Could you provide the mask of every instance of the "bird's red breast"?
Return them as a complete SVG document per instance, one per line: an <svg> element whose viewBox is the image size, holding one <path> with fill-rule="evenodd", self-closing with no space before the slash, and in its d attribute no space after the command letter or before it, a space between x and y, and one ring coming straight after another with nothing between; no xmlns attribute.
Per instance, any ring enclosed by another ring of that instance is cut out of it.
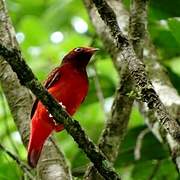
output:
<svg viewBox="0 0 180 180"><path fill-rule="evenodd" d="M72 51L67 55L66 55L60 67L54 69L47 79L44 84L48 91L65 109L70 115L73 115L76 111L85 98L87 94L88 90L88 80L86 70L86 66L96 49L92 48L76 48ZM32 115L30 138L28 148L28 162L31 167L35 167L37 164L44 143L47 138L52 132L53 130L58 131L63 130L63 124L58 124L54 121L52 116L46 109L40 101L36 100L32 109Z"/></svg>

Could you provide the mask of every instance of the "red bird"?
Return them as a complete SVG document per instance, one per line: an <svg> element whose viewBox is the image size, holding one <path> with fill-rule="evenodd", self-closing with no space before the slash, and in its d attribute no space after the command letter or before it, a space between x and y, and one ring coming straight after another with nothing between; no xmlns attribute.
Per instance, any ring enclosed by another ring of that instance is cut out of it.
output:
<svg viewBox="0 0 180 180"><path fill-rule="evenodd" d="M48 91L65 109L72 116L76 111L85 98L87 94L88 90L88 79L86 69L87 64L92 56L97 50L96 48L86 47L80 47L74 49L67 54L63 59L61 65L53 70L44 84L45 88L49 90ZM43 145L45 141L48 137L54 130L58 132L64 129L63 124L57 124L53 119L52 115L48 113L48 111L40 101L36 100L33 106L31 114L32 121L31 122L30 140L28 146L28 162L31 167L36 167L38 161L40 156Z"/></svg>

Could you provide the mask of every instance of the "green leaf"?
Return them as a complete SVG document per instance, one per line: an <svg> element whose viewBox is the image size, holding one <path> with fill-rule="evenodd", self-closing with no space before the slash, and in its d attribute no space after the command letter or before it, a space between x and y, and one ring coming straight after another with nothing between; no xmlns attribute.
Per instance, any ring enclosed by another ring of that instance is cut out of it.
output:
<svg viewBox="0 0 180 180"><path fill-rule="evenodd" d="M162 160L158 160L160 161L155 160L143 162L140 162L136 163L132 172L132 175L133 179L138 179L145 180L149 179L158 180L165 180L163 179L170 180L174 180L178 179L178 174L176 173L176 169L173 163L170 159L166 159Z"/></svg>
<svg viewBox="0 0 180 180"><path fill-rule="evenodd" d="M140 161L142 162L155 159L161 159L165 158L169 156L168 151L168 147L164 146L154 137L152 133L149 133L144 136L142 143L142 147L140 151L141 156L140 160L136 161L134 157L134 151L138 135L141 133L144 128L144 126L138 126L138 127L130 129L127 133L127 134L121 146L121 150L116 162L115 166L117 167L121 167L129 165L131 165Z"/></svg>
<svg viewBox="0 0 180 180"><path fill-rule="evenodd" d="M180 7L180 1L178 0L171 0L173 1L165 0L151 0L150 3L149 14L149 18L154 19L158 19L158 20L162 19L166 19L170 17L176 17L180 16L180 12L178 8L176 7Z"/></svg>
<svg viewBox="0 0 180 180"><path fill-rule="evenodd" d="M105 98L110 97L114 94L115 90L115 85L111 78L110 78L107 76L101 74L99 75L98 76L99 82L104 96ZM85 101L84 104L90 104L95 102L98 101L96 90L95 83L93 77L90 77L89 80L90 84L89 82L89 89L88 96L87 96Z"/></svg>
<svg viewBox="0 0 180 180"><path fill-rule="evenodd" d="M180 50L179 52L180 46L176 39L170 30L166 27L159 25L161 24L155 23L153 24L150 25L152 26L149 26L150 33L152 38L155 45L159 51L159 52L163 59L164 58L172 58L172 57L180 55Z"/></svg>
<svg viewBox="0 0 180 180"><path fill-rule="evenodd" d="M170 18L172 19L168 19L168 23L170 30L171 31L173 36L174 36L176 40L179 44L180 46L180 18Z"/></svg>
<svg viewBox="0 0 180 180"><path fill-rule="evenodd" d="M22 173L16 163L11 158L10 159L8 155L0 150L0 162L1 160L0 167L0 179L5 180L9 180L11 179L15 180L19 180L22 175Z"/></svg>
<svg viewBox="0 0 180 180"><path fill-rule="evenodd" d="M74 16L78 16L84 19L85 20L89 20L89 19L86 12L84 8L83 2L79 0L74 1L70 0L65 0L67 1L56 1L49 6L45 12L43 16L44 22L49 25L47 27L53 31L55 31L61 27L61 29L65 29L68 31L72 28L71 21Z"/></svg>
<svg viewBox="0 0 180 180"><path fill-rule="evenodd" d="M150 177L151 176L154 166L154 165L153 161L148 161L144 162L140 162L136 163L132 172L132 176L134 180L135 179L147 180L149 176Z"/></svg>
<svg viewBox="0 0 180 180"><path fill-rule="evenodd" d="M171 82L178 92L180 95L180 62L179 64L180 60L180 57L176 58L175 58L165 61L165 63L164 63L168 72L169 77L171 81Z"/></svg>
<svg viewBox="0 0 180 180"><path fill-rule="evenodd" d="M26 16L22 18L18 27L19 31L23 32L25 35L25 40L23 44L24 45L28 47L31 46L37 46L42 44L48 42L49 38L48 36L48 32L46 30L46 26L44 25L40 19L34 16Z"/></svg>

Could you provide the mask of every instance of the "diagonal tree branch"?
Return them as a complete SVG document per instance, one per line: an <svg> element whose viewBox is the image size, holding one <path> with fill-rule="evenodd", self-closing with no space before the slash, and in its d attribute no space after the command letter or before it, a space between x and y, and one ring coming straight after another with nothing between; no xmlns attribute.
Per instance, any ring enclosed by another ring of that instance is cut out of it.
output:
<svg viewBox="0 0 180 180"><path fill-rule="evenodd" d="M42 103L46 106L48 110L53 116L57 123L64 124L64 126L66 130L74 139L78 144L81 149L86 153L87 157L91 160L98 171L101 175L107 179L121 179L118 175L113 169L109 162L107 161L105 157L93 143L88 137L83 130L78 122L70 117L61 106L48 92L38 81L35 77L31 70L26 64L20 53L21 52L16 49L9 49L4 46L0 43L0 54L10 65L15 72L16 72L21 83L22 84L30 89Z"/></svg>
<svg viewBox="0 0 180 180"><path fill-rule="evenodd" d="M128 92L129 94L130 87L128 86L124 86L124 82L128 81L126 80L128 79L121 79L121 84L119 88L117 89L114 101L112 106L111 115L108 119L106 123L105 128L102 133L100 137L98 146L103 152L109 160L110 160L113 164L116 159L118 155L120 145L124 138L126 132L131 109L133 102L133 98L129 98L127 94ZM85 177L86 179L91 180L89 179L96 180L100 180L101 178L94 167L90 166L87 171Z"/></svg>
<svg viewBox="0 0 180 180"><path fill-rule="evenodd" d="M146 45L145 47L149 49L149 52L145 58L145 62L147 65L147 70L152 81L152 83L160 97L161 100L164 104L173 117L178 121L176 122L180 122L180 97L177 92L177 91L173 86L171 83L167 73L162 65L157 61L158 57L154 47L153 46L149 39L149 37L147 37L146 41ZM178 172L180 172L180 144L178 143L165 131L157 120L157 115L152 111L147 109L146 105L139 103L139 108L143 115L144 115L146 123L153 133L161 143L167 143L170 149L172 159L175 164L177 168Z"/></svg>
<svg viewBox="0 0 180 180"><path fill-rule="evenodd" d="M32 106L33 100L32 93L25 87L20 85L19 81L16 75L6 61L4 61L1 56L0 61L0 82L3 90L8 102L14 121L21 136L24 145L27 146L29 134L29 127L30 113ZM71 178L68 167L64 161L63 153L59 154L59 152L52 142L50 140L44 147L41 159L38 166L40 170L37 170L38 174L41 174L41 179L45 180L52 179L52 174L54 178L66 180L72 179ZM14 29L8 16L7 11L4 0L0 0L0 42L6 44L7 47L19 48L16 40L15 35ZM57 171L57 173L53 173Z"/></svg>
<svg viewBox="0 0 180 180"><path fill-rule="evenodd" d="M61 123L65 122L64 123L65 127L68 129L69 133L73 134L74 138L75 139L79 141L79 146L84 148L89 157L94 163L96 167L101 173L105 177L108 179L120 179L117 174L113 171L111 167L105 159L105 158L98 150L94 145L87 137L82 130L77 121L73 120L63 111L62 110L60 114L56 109L57 107L61 108L62 107L58 104L56 102L47 92L48 91L43 91L43 88L37 80L35 80L33 75L29 68L26 65L22 58L20 52L16 50L18 49L14 49L11 51L6 48L7 47L1 46L1 55L3 55L4 59L9 61L16 71L18 71L19 78L21 82L21 83L25 84L30 87L33 92L37 91L36 92L36 96L38 93L41 100L41 101L47 104L49 103L50 108L49 109L50 113L54 115L55 119L61 119ZM26 70L29 71L30 74L27 74ZM27 82L23 81L27 78ZM54 108L52 104L54 104L55 108ZM48 102L48 98L50 99ZM42 89L42 94L41 92Z"/></svg>
<svg viewBox="0 0 180 180"><path fill-rule="evenodd" d="M131 90L130 85L131 87L131 83L129 83L130 78L128 74L126 72L127 68L125 67L122 68L116 61L116 57L117 57L118 61L121 61L121 59L118 55L120 54L117 51L114 47L112 42L112 38L109 36L109 32L101 19L98 14L94 5L92 1L86 0L84 0L85 5L88 11L90 17L96 29L97 33L101 36L105 46L108 52L109 51L111 55L112 56L117 54L119 54L113 58L115 64L116 62L116 68L121 78L120 86L117 89L114 101L112 107L111 111L111 115L108 119L105 130L104 131L101 136L100 141L101 146L107 146L106 148L108 149L108 145L110 150L106 150L105 151L105 147L101 149L112 162L116 159L116 155L118 150L117 145L118 147L119 142L121 142L121 137L123 140L124 133L121 134L119 130L127 126L124 124L126 124L129 118L129 114L131 111L131 104L128 100L132 100L132 97L129 98L128 94ZM120 12L124 9L122 7L117 0L109 0L108 3L112 5L117 10L115 11ZM128 20L128 18L127 14L125 15L120 17L120 18ZM112 147L113 141L114 140L116 141ZM105 141L109 141L106 145ZM114 51L116 51L117 52L115 54ZM122 130L123 132L126 128Z"/></svg>
<svg viewBox="0 0 180 180"><path fill-rule="evenodd" d="M120 85L117 89L111 110L111 114L106 123L105 128L102 133L100 137L99 143L99 147L110 161L111 161L113 164L116 159L118 154L120 145L124 138L127 128L129 118L134 98L127 96L129 95L132 88L132 83L128 72L126 67L121 68L118 63L117 64L115 60L114 63L119 66L116 66L118 72L121 77L121 80ZM94 5L92 1L86 0L84 0L85 5L87 9L89 15L96 29L98 34L102 37L103 40L105 40L104 44L107 50L110 51L110 54L113 55L114 50L111 45L112 44L111 39L110 35L109 37L109 32L99 16ZM86 179L98 180L102 179L93 166L90 166L87 170L85 176ZM122 11L124 12L121 4L116 0L109 0L108 3L114 7L115 7L116 12L121 13ZM118 22L120 22L125 19L126 20L128 20L127 15L123 15L126 14L122 12L123 16L118 16L120 17ZM117 56L120 62L121 59L117 54ZM123 26L123 23L119 23L119 25ZM114 60L117 57L113 57ZM121 71L122 68L122 73Z"/></svg>
<svg viewBox="0 0 180 180"><path fill-rule="evenodd" d="M146 49L149 49L149 53L145 56L145 62L147 65L147 70L149 74L153 84L156 91L159 95L161 100L175 120L180 121L180 115L178 115L180 108L180 98L177 93L173 88L168 77L164 70L161 66L156 60L157 56L155 49L150 41L149 36L146 30L147 18L147 14L144 12L147 12L147 0L133 0L132 3L130 18L130 35L136 54L142 55L142 51L139 50L139 47L142 47L142 40L145 40L145 45ZM158 117L156 115L153 111L148 111L146 107L139 101L140 110L145 117L147 124L159 140L162 142L162 139L166 139L171 151L172 155L172 159L176 166L178 171L180 171L180 164L179 160L180 156L180 144L174 141L172 137L164 131L162 129L157 120ZM169 93L163 93L167 91ZM165 100L168 99L168 102Z"/></svg>
<svg viewBox="0 0 180 180"><path fill-rule="evenodd" d="M149 39L145 41L145 48L149 53L145 55L145 61L147 69L154 86L162 101L168 109L171 114L172 114L174 118L180 121L179 113L180 105L180 98L177 93L177 92L172 86L167 74L161 64L157 60L157 56L155 52L154 47L152 47L152 43ZM91 18L92 22L96 29L96 31L101 38L107 51L109 52L112 57L113 62L118 72L123 68L124 64L122 60L121 52L117 48L112 37L109 32L108 28L102 20L94 7L92 1L86 0L85 1L86 6ZM162 127L156 117L152 110L148 109L146 103L141 103L140 108L139 108L144 115L145 116L145 120L149 127L156 137L158 139L162 142L164 139L166 143L167 142L171 149L173 159L177 167L180 167L180 163L179 159L180 155L180 145L171 138L166 138L166 131L162 130ZM121 1L117 0L108 0L107 2L115 11L118 23L121 29L127 31L128 21L129 16L127 12L123 6ZM126 32L123 33L127 34ZM167 136L170 137L172 136Z"/></svg>
<svg viewBox="0 0 180 180"><path fill-rule="evenodd" d="M121 53L128 66L129 71L132 78L136 84L137 88L139 93L140 91L141 101L146 102L149 108L156 112L158 119L160 123L169 134L179 143L180 141L180 127L176 120L170 116L170 115L167 111L164 105L159 98L159 97L155 91L149 79L148 79L144 64L136 57L135 53L131 44L127 38L127 37L123 35L122 31L120 29L116 20L116 16L114 12L110 6L103 0L93 0L101 17L107 25L109 27L111 34L115 41L116 46L121 50Z"/></svg>

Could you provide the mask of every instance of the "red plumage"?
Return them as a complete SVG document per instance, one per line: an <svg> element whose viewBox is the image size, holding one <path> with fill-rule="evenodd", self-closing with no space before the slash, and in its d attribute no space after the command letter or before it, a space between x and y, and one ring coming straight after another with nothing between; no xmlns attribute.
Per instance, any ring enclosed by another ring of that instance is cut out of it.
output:
<svg viewBox="0 0 180 180"><path fill-rule="evenodd" d="M88 80L87 76L86 67L93 53L98 49L89 47L85 48L84 46L80 48L75 48L63 58L61 65L53 70L44 84L45 88L47 88L49 93L61 104L70 115L74 114L86 96L88 91ZM38 161L40 156L43 145L45 141L52 132L53 131L60 131L64 128L62 124L56 124L52 117L40 101L36 100L33 106L31 116L32 119L31 124L30 138L28 146L28 162L31 167L36 167Z"/></svg>

